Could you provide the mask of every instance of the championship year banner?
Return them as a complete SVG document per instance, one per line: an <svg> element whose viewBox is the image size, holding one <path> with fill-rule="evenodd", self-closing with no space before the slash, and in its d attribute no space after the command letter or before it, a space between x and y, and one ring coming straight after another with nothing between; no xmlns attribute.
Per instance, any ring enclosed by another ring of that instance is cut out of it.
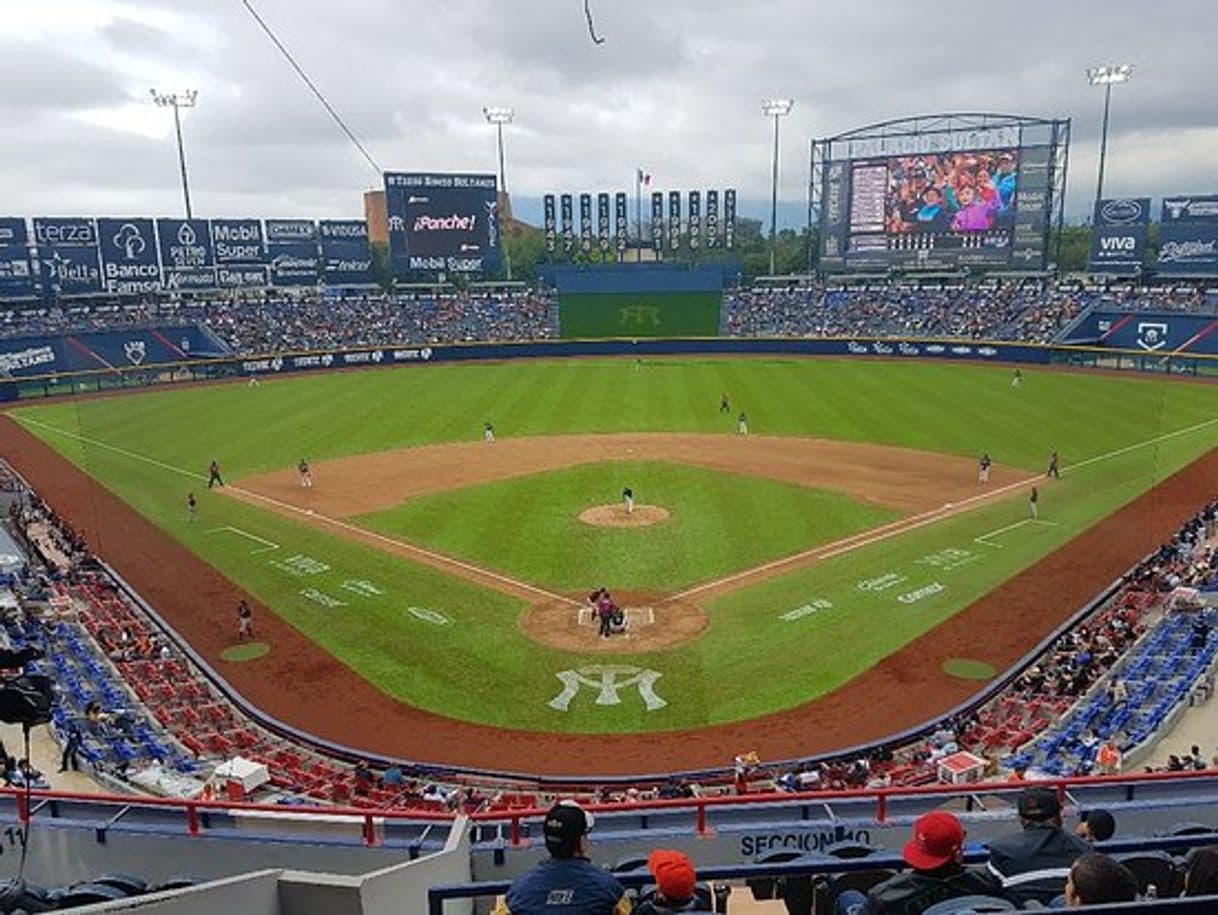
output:
<svg viewBox="0 0 1218 915"><path fill-rule="evenodd" d="M662 192L652 192L651 203L651 237L653 249L658 252L663 249L664 221L664 197Z"/></svg>
<svg viewBox="0 0 1218 915"><path fill-rule="evenodd" d="M560 199L561 219L561 227L564 253L569 256L575 247L575 238L573 224L574 217L573 206L573 199L571 194L562 194Z"/></svg>
<svg viewBox="0 0 1218 915"><path fill-rule="evenodd" d="M706 194L705 207L704 240L707 249L716 249L719 242L719 195L717 190L708 190Z"/></svg>
<svg viewBox="0 0 1218 915"><path fill-rule="evenodd" d="M615 246L617 251L624 252L628 246L628 210L627 195L623 192L618 192L615 196Z"/></svg>
<svg viewBox="0 0 1218 915"><path fill-rule="evenodd" d="M679 191L670 191L668 199L669 206L668 227L668 247L672 250L678 250L681 246L681 195Z"/></svg>
<svg viewBox="0 0 1218 915"><path fill-rule="evenodd" d="M689 191L688 198L689 209L688 224L689 246L692 251L697 251L701 246L701 234L702 228L700 191Z"/></svg>
<svg viewBox="0 0 1218 915"><path fill-rule="evenodd" d="M736 206L737 202L735 189L728 189L724 191L723 206L723 229L724 247L728 249L734 248L734 241L736 226Z"/></svg>
<svg viewBox="0 0 1218 915"><path fill-rule="evenodd" d="M579 197L580 219L580 248L582 252L586 253L591 251L593 244L593 230L592 199L591 194L581 193Z"/></svg>
<svg viewBox="0 0 1218 915"><path fill-rule="evenodd" d="M554 254L557 249L557 223L556 200L554 194L546 194L543 199L544 221L543 225L545 250L549 254Z"/></svg>
<svg viewBox="0 0 1218 915"><path fill-rule="evenodd" d="M501 256L499 226L497 177L492 174L446 173L409 173L391 172L385 174L386 201L389 220L390 248L396 273L403 274L422 272L430 273L487 274L498 270Z"/></svg>
<svg viewBox="0 0 1218 915"><path fill-rule="evenodd" d="M150 218L98 218L97 225L103 282L106 293L117 295L140 295L159 291L162 287L162 275L154 221Z"/></svg>
<svg viewBox="0 0 1218 915"><path fill-rule="evenodd" d="M601 192L597 197L597 242L599 249L602 253L607 253L611 248L610 235L611 218L610 211L610 194Z"/></svg>

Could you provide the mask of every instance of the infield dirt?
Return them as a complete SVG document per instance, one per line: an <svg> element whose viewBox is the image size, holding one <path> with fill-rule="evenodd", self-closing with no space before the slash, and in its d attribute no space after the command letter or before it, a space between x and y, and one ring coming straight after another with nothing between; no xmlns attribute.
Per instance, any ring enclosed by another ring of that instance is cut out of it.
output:
<svg viewBox="0 0 1218 915"><path fill-rule="evenodd" d="M1210 452L843 687L811 703L742 723L646 735L562 735L479 726L419 710L388 697L253 599L262 638L273 645L272 654L255 662L234 665L220 656L231 640L233 607L247 594L6 415L0 417L0 453L244 698L268 714L322 738L377 754L437 764L585 778L724 766L742 749L754 749L766 760L834 750L886 737L943 713L975 693L978 684L949 677L940 667L947 658L966 656L1005 670L1145 553L1157 546L1210 497L1218 468L1218 451Z"/></svg>

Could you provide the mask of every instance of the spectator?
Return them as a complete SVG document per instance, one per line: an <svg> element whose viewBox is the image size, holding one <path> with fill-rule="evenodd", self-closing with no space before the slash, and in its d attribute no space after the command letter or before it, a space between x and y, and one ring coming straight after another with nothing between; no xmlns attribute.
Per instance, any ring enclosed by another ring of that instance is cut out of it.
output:
<svg viewBox="0 0 1218 915"><path fill-rule="evenodd" d="M962 865L965 830L956 816L945 811L935 811L922 816L915 822L911 839L904 846L902 856L913 870L898 874L873 887L865 897L859 891L847 890L840 894L836 903L838 913L856 912L868 915L918 915L931 905L954 897L988 893L993 887L984 875Z"/></svg>
<svg viewBox="0 0 1218 915"><path fill-rule="evenodd" d="M1022 829L1019 833L997 839L990 843L990 858L987 868L1000 894L1019 904L1034 900L1046 904L1060 894L1063 883L1074 860L1091 849L1083 840L1063 831L1061 805L1054 790L1044 788L1029 788L1019 797L1017 810Z"/></svg>
<svg viewBox="0 0 1218 915"><path fill-rule="evenodd" d="M700 897L697 891L695 868L689 858L679 851L659 849L652 852L648 860L648 868L656 881L656 890L644 897L634 909L635 915L669 915L677 913L709 912L710 908L704 895Z"/></svg>
<svg viewBox="0 0 1218 915"><path fill-rule="evenodd" d="M1218 894L1218 846L1207 846L1191 850L1186 859L1186 868L1184 876L1184 896L1201 896Z"/></svg>
<svg viewBox="0 0 1218 915"><path fill-rule="evenodd" d="M1108 841L1116 833L1116 824L1115 819L1109 811L1102 809L1095 809L1088 811L1083 811L1080 815L1080 821L1075 833L1078 837L1091 844Z"/></svg>
<svg viewBox="0 0 1218 915"><path fill-rule="evenodd" d="M61 759L61 765L58 771L62 773L70 770L79 771L78 753L82 743L82 736L78 727L73 724L67 727L67 737Z"/></svg>
<svg viewBox="0 0 1218 915"><path fill-rule="evenodd" d="M592 864L587 857L588 834L594 824L594 816L572 801L560 801L547 812L543 825L543 835L550 857L516 878L494 911L498 915L627 915L631 910L631 901L620 883L611 875Z"/></svg>
<svg viewBox="0 0 1218 915"><path fill-rule="evenodd" d="M1135 901L1138 894L1138 880L1130 870L1109 856L1095 852L1088 852L1078 857L1070 868L1065 886L1065 900L1068 907Z"/></svg>

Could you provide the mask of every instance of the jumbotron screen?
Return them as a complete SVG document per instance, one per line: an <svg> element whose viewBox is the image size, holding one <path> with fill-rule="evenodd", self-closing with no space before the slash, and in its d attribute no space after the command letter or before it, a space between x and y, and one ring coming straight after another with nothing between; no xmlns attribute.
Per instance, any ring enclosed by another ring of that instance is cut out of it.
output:
<svg viewBox="0 0 1218 915"><path fill-rule="evenodd" d="M822 266L850 269L933 268L966 266L1039 268L1043 261L1045 219L1049 211L1048 147L931 152L832 162L824 168Z"/></svg>

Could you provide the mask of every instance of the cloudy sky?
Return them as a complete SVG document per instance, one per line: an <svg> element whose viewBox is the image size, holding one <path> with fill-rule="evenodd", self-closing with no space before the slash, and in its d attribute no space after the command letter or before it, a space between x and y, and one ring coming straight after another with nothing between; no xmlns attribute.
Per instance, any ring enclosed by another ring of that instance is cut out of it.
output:
<svg viewBox="0 0 1218 915"><path fill-rule="evenodd" d="M1001 3L875 0L592 0L603 45L589 41L581 0L252 0L385 169L494 170L494 136L480 114L483 105L513 106L517 121L508 131L508 184L525 216L543 192L632 189L636 164L652 172L659 188L739 187L745 214L762 215L768 202L771 133L759 109L762 97L785 94L797 102L783 129L781 196L792 214L806 198L808 140L890 117L946 111L1014 112L1074 118L1068 205L1071 216L1082 213L1094 191L1102 92L1087 86L1083 69L1097 63L1134 62L1136 77L1114 93L1107 190L1114 196L1218 191L1218 0L1025 0ZM199 103L184 122L196 214L210 216L360 216L360 192L378 183L377 175L318 105L238 0L0 0L0 215L175 214L182 207L170 113L152 106L148 89L198 88Z"/></svg>

